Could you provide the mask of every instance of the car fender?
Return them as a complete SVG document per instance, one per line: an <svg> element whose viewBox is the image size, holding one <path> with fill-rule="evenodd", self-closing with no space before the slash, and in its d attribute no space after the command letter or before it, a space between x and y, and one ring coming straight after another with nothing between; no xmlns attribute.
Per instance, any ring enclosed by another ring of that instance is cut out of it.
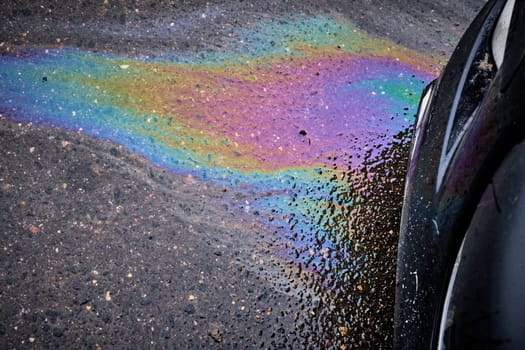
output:
<svg viewBox="0 0 525 350"><path fill-rule="evenodd" d="M487 186L474 214L457 258L454 276L449 286L445 302L446 308L441 321L441 334L439 342L446 341L438 348L451 349L520 349L525 348L525 255L523 251L525 244L525 140L512 149L493 176L491 183Z"/></svg>

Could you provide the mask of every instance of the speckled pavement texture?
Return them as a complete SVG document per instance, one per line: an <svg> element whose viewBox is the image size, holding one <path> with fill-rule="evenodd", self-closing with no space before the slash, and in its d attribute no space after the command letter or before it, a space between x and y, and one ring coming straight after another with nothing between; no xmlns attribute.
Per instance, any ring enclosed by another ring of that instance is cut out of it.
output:
<svg viewBox="0 0 525 350"><path fill-rule="evenodd" d="M369 156L382 158L382 164L348 172L349 177L368 179L351 185L356 193L339 193L339 203L358 194L367 200L355 203L352 222L366 233L349 247L344 240L334 247L358 251L357 241L368 250L359 263L369 267L367 273L349 282L329 273L331 267L347 272L356 264L339 259L320 273L309 262L286 257L291 244L267 226L275 223L271 212L266 220L251 220L260 213L247 210L252 195L240 188L204 181L166 169L116 143L75 132L11 120L0 102L0 349L34 349L51 348L74 349L285 349L389 349L392 341L393 291L397 226L409 137L401 132L383 153ZM0 5L0 53L6 57L21 47L50 46L78 48L92 52L157 57L168 51L190 55L205 51L221 54L235 28L252 28L252 24L269 18L292 15L344 17L371 35L433 57L436 67L445 63L462 33L484 1L386 1L373 0L339 1L79 1L14 1ZM318 254L311 248L296 248L297 256ZM313 132L299 129L293 133L306 137ZM383 178L396 179L387 184Z"/></svg>

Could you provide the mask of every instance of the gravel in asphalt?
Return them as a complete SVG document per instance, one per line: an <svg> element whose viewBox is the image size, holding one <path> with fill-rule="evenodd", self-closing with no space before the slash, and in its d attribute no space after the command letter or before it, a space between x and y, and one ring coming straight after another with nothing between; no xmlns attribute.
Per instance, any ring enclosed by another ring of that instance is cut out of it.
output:
<svg viewBox="0 0 525 350"><path fill-rule="evenodd" d="M0 349L76 348L190 349L283 348L385 349L391 347L395 261L403 177L410 132L402 132L379 154L366 156L371 166L347 171L354 180L350 190L337 193L332 206L360 197L363 201L331 221L347 223L353 237L337 240L335 257L324 257L328 269L317 275L314 267L283 257L282 252L289 247L263 223L240 213L248 198L244 192L167 171L119 145L77 133L0 119ZM171 50L188 54L205 50L221 52L234 28L251 28L256 21L289 14L342 16L373 35L436 57L444 64L460 36L484 1L353 1L315 2L289 1L140 1L76 1L62 3L55 1L16 1L0 6L0 54L9 56L15 48L43 45L68 46L107 53L159 56ZM312 256L326 248L319 241ZM354 261L341 261L340 256L354 255Z"/></svg>

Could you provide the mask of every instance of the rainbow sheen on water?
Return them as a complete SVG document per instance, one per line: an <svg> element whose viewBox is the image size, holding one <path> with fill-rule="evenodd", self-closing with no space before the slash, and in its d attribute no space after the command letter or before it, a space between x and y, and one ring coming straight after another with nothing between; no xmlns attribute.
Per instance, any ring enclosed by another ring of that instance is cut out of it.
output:
<svg viewBox="0 0 525 350"><path fill-rule="evenodd" d="M186 55L167 54L163 59L135 58L70 49L37 48L21 50L16 56L1 56L0 72L2 81L0 103L1 112L11 119L79 131L118 143L170 170L215 184L241 188L253 199L243 209L274 214L288 223L292 217L301 231L308 231L312 224L312 208L321 205L338 186L338 172L327 177L320 169L327 167L342 170L349 165L359 167L361 157L368 150L380 150L393 136L411 124L422 85L433 76L432 62L427 58L387 42L369 37L356 29L351 23L327 17L304 17L298 16L260 24L254 29L237 31L242 40L230 42L229 52ZM312 197L310 184L322 181ZM289 228L281 223L281 232Z"/></svg>
<svg viewBox="0 0 525 350"><path fill-rule="evenodd" d="M325 17L294 17L275 23L262 23L254 30L239 30L243 43L231 42L231 53L196 54L195 58L172 55L167 59L139 59L74 50L40 49L25 50L17 57L2 56L0 72L2 77L0 105L7 118L79 131L122 144L160 165L182 174L191 174L198 178L231 185L245 184L253 187L255 191L287 189L283 179L296 178L309 182L319 176L314 169L335 162L328 159L344 153L355 153L355 158L384 138L395 134L411 123L423 82L432 78L431 61L422 56L359 32L350 23Z"/></svg>
<svg viewBox="0 0 525 350"><path fill-rule="evenodd" d="M274 18L237 31L222 52L167 52L161 57L134 57L69 48L17 48L14 53L0 54L0 115L7 119L80 132L120 144L174 173L241 193L242 205L233 210L261 224L282 243L275 255L295 265L321 302L302 331L306 340L321 330L327 334L318 338L321 348L323 339L334 339L334 345L348 342L341 330L343 326L387 341L383 333L373 333L391 322L385 316L391 311L396 218L401 196L408 138L407 130L413 122L421 90L437 73L436 62L426 56L369 36L344 19L326 16L291 16ZM327 289L329 298L318 291Z"/></svg>

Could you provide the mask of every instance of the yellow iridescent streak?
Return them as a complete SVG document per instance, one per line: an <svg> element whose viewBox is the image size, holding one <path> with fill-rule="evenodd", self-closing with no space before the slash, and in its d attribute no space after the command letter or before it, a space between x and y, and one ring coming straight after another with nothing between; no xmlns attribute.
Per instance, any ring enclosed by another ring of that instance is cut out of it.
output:
<svg viewBox="0 0 525 350"><path fill-rule="evenodd" d="M171 147L184 148L207 166L231 167L243 171L256 171L274 170L278 165L270 164L260 157L262 146L254 142L243 142L232 134L231 117L243 133L255 128L245 121L244 114L252 112L257 113L256 106L262 106L271 110L273 101L271 92L286 89L286 85L304 86L301 75L289 75L285 77L277 73L281 67L285 69L310 66L320 61L336 61L341 57L390 58L428 72L434 72L440 66L436 60L381 39L376 39L361 33L350 27L346 35L340 35L326 43L294 41L287 42L287 49L294 54L274 53L261 58L239 57L233 62L182 64L163 62L142 62L130 59L99 57L91 57L99 64L114 68L111 75L72 76L66 77L79 84L98 92L97 97L99 103L110 105L130 112L131 118L146 118L145 126L155 122L154 127L142 132ZM284 152L294 152L293 149L274 149L265 147L264 151L272 158L277 157ZM298 162L295 166L299 167L316 165ZM255 107L251 109L242 104L251 104ZM211 161L209 155L214 155Z"/></svg>

